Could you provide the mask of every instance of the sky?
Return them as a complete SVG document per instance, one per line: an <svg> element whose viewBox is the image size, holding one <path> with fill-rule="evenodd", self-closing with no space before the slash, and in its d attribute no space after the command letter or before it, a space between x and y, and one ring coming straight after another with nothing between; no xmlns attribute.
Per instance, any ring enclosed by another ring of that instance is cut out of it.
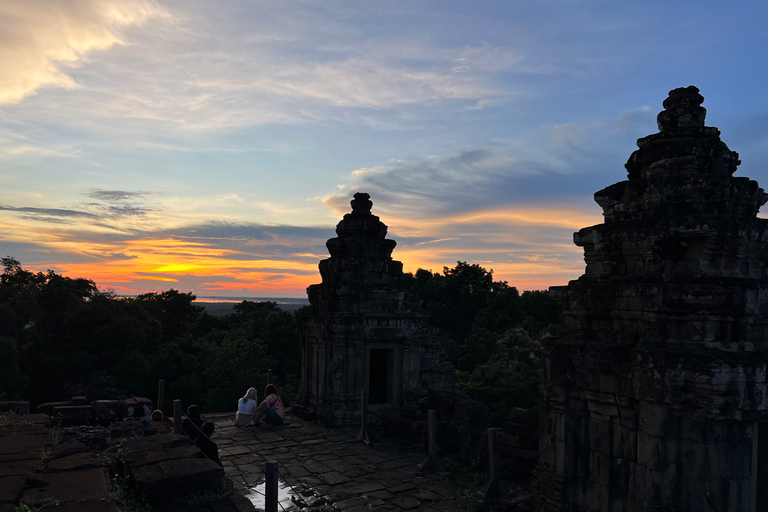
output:
<svg viewBox="0 0 768 512"><path fill-rule="evenodd" d="M173 288L203 296L305 296L305 287L321 281L316 264L328 256L325 245L356 191L367 192L397 245L393 255L410 273L421 267L437 272L460 261L479 264L520 290L543 289L578 278L584 271L582 250L573 244L573 232L603 221L593 193L626 177L624 165L640 137L657 132L655 118L670 89L696 84L705 98L707 125L720 127L723 140L742 157L738 174L768 186L768 2L555 0L499 1L304 1L0 0L0 256L14 256L24 268L92 279L103 290L128 295Z"/></svg>

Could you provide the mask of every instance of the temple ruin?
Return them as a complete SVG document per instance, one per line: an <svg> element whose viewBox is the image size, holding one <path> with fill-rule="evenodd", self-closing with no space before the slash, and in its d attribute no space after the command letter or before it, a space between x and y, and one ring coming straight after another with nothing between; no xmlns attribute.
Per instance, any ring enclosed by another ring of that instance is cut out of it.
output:
<svg viewBox="0 0 768 512"><path fill-rule="evenodd" d="M337 237L329 239L326 245L331 256L318 264L323 283L310 286L307 291L312 313L299 320L303 346L302 379L298 410L316 414L329 424L354 424L360 422L362 391L366 391L369 411L373 413L380 410L402 405L406 393L411 390L446 389L452 386L451 365L445 361L442 348L436 339L434 329L426 325L427 315L421 308L420 301L405 283L401 262L393 260L391 256L397 242L386 238L387 226L371 213L372 203L367 193L355 193L351 211L336 226Z"/></svg>
<svg viewBox="0 0 768 512"><path fill-rule="evenodd" d="M720 140L718 128L704 126L705 112L698 89L692 86L671 91L658 118L659 133L638 139L638 148L626 163L629 178L595 193L595 201L604 209L604 223L583 229L574 235L575 244L585 249L586 273L577 280L550 290L565 308L569 333L546 346L540 425L540 460L535 473L536 511L768 511L768 395L766 391L766 363L768 359L768 221L755 216L768 197L754 180L733 176L740 159Z"/></svg>

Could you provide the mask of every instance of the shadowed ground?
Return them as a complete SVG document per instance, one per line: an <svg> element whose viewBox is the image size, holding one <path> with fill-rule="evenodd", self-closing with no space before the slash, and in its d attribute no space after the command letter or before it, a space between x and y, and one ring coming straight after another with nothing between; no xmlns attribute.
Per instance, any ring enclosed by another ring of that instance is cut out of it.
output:
<svg viewBox="0 0 768 512"><path fill-rule="evenodd" d="M213 437L221 450L221 459L227 476L233 481L236 489L243 493L263 481L266 461L278 460L281 478L296 488L310 487L318 494L325 497L341 511L408 510L441 511L445 512L473 510L478 503L474 501L458 501L452 498L459 495L465 489L461 484L432 475L419 477L417 464L421 456L397 452L387 448L356 442L354 436L337 429L330 429L286 414L286 425L270 430L266 426L245 431L234 426L234 413L206 415L206 419L214 421L217 427Z"/></svg>

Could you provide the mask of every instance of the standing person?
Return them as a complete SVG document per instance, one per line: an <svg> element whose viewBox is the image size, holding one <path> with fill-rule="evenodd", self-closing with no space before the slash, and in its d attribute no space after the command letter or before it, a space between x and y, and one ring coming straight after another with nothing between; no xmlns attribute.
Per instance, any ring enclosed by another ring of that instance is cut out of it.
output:
<svg viewBox="0 0 768 512"><path fill-rule="evenodd" d="M270 384L265 387L265 397L257 409L253 421L257 427L260 423L262 416L267 424L274 425L283 425L285 413L283 404L274 385Z"/></svg>
<svg viewBox="0 0 768 512"><path fill-rule="evenodd" d="M255 426L253 419L258 407L257 396L257 391L254 387L249 388L244 396L238 400L238 408L235 423L236 426L247 428Z"/></svg>

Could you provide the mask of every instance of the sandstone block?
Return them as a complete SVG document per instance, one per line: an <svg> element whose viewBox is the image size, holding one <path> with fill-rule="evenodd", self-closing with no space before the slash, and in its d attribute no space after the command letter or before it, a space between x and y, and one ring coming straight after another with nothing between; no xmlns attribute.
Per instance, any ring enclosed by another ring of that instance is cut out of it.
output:
<svg viewBox="0 0 768 512"><path fill-rule="evenodd" d="M93 404L95 421L102 425L106 426L122 418L125 405L123 401L117 400L97 400L91 403Z"/></svg>
<svg viewBox="0 0 768 512"><path fill-rule="evenodd" d="M30 414L30 404L28 401L18 400L2 400L0 403L0 413L5 412L15 412L18 414Z"/></svg>
<svg viewBox="0 0 768 512"><path fill-rule="evenodd" d="M135 467L130 470L131 478L139 494L143 496L150 502L165 502L181 498L208 490L217 491L223 489L224 475L224 470L216 463L206 458L198 458L194 459L174 459L152 464Z"/></svg>
<svg viewBox="0 0 768 512"><path fill-rule="evenodd" d="M68 406L55 406L52 413L54 423L61 426L72 426L87 425L93 422L93 407L89 405L72 405Z"/></svg>

